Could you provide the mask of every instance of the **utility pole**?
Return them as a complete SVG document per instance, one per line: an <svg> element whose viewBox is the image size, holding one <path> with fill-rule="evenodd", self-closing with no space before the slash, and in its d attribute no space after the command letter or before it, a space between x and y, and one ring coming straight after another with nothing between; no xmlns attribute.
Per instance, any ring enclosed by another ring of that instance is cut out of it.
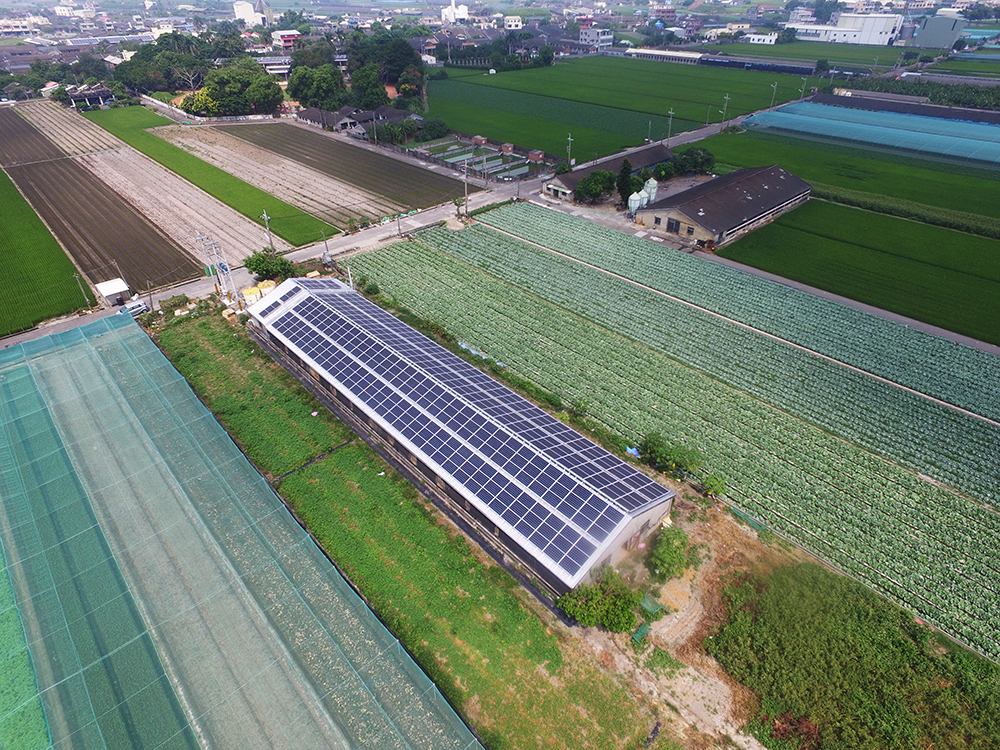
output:
<svg viewBox="0 0 1000 750"><path fill-rule="evenodd" d="M568 136L567 154L570 167L572 167L571 149L571 145L573 141L572 137L570 132Z"/></svg>
<svg viewBox="0 0 1000 750"><path fill-rule="evenodd" d="M770 108L773 109L776 98L776 90L778 83L776 82L771 85L772 91L772 96Z"/></svg>
<svg viewBox="0 0 1000 750"><path fill-rule="evenodd" d="M147 289L149 304L148 303L149 312L153 312L153 304L151 291L152 287L151 281L147 279Z"/></svg>
<svg viewBox="0 0 1000 750"><path fill-rule="evenodd" d="M668 112L669 119L668 122L668 132L666 145L668 149L669 147L670 140L672 133L672 118L674 114L672 107Z"/></svg>
<svg viewBox="0 0 1000 750"><path fill-rule="evenodd" d="M268 239L272 255L275 255L276 253L273 243L273 239L269 225L270 217L266 214L266 208L260 218L264 220L266 229L268 235Z"/></svg>
<svg viewBox="0 0 1000 750"><path fill-rule="evenodd" d="M800 100L804 99L804 91L808 81L808 79L804 77L800 79L803 81L803 84L800 91Z"/></svg>
<svg viewBox="0 0 1000 750"><path fill-rule="evenodd" d="M322 230L322 232L324 243L325 253L329 254L328 244L327 239L327 237L325 233L325 229Z"/></svg>
<svg viewBox="0 0 1000 750"><path fill-rule="evenodd" d="M706 124L705 122L706 128L709 124L710 116L711 109L711 106L709 103L706 116Z"/></svg>
<svg viewBox="0 0 1000 750"><path fill-rule="evenodd" d="M726 121L728 106L728 102L730 98L729 94L727 93L724 98L724 107L721 112L722 116L722 121L720 125L720 133L724 131Z"/></svg>
<svg viewBox="0 0 1000 750"><path fill-rule="evenodd" d="M646 138L647 143L652 141L651 140L651 120L650 119L648 123L647 140Z"/></svg>
<svg viewBox="0 0 1000 750"><path fill-rule="evenodd" d="M463 161L464 187L464 205L466 213L466 216L468 219L468 158Z"/></svg>

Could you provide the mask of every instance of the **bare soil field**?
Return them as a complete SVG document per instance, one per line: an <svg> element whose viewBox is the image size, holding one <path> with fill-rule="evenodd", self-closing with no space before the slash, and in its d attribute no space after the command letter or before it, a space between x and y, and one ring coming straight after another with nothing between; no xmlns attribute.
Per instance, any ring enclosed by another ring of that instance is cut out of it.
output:
<svg viewBox="0 0 1000 750"><path fill-rule="evenodd" d="M201 250L195 239L198 232L211 237L225 249L231 263L235 264L254 251L268 246L268 237L265 229L160 165L129 147L79 156L76 160L97 178L114 187L121 197L159 227L178 244L198 257ZM275 235L272 240L278 253L290 250L291 245Z"/></svg>
<svg viewBox="0 0 1000 750"><path fill-rule="evenodd" d="M453 178L401 160L370 151L362 147L288 123L219 126L215 128L261 147L362 190L370 191L409 209L422 209L452 200L463 195L464 188L462 182Z"/></svg>
<svg viewBox="0 0 1000 750"><path fill-rule="evenodd" d="M165 126L152 131L161 137L193 154L199 158L280 199L336 226L347 227L348 220L365 217L378 219L404 210L405 206L333 178L269 151L210 127Z"/></svg>
<svg viewBox="0 0 1000 750"><path fill-rule="evenodd" d="M237 263L252 252L269 245L266 230L159 164L140 153L86 118L53 102L43 102L18 107L15 111L61 150L75 156L75 161L100 181L111 188L123 200L156 226L200 265L202 250L196 239L198 233L209 236L226 249L231 262ZM292 249L288 243L275 236L275 247L280 253Z"/></svg>
<svg viewBox="0 0 1000 750"><path fill-rule="evenodd" d="M100 151L125 147L122 141L76 112L51 101L46 101L17 106L16 112L42 133L66 154L73 156Z"/></svg>
<svg viewBox="0 0 1000 750"><path fill-rule="evenodd" d="M120 272L134 289L143 290L149 284L158 287L199 276L202 267L176 243L162 233L102 182L98 181L57 147L36 128L9 108L0 110L0 131L6 135L0 142L0 162L18 188L86 275L95 282L118 276Z"/></svg>

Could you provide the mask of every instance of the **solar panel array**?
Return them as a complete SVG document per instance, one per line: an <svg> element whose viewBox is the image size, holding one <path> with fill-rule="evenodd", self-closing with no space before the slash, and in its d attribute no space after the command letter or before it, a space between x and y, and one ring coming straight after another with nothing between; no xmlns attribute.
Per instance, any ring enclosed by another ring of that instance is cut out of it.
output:
<svg viewBox="0 0 1000 750"><path fill-rule="evenodd" d="M274 302L250 308L269 330L353 398L433 466L441 470L477 508L568 585L575 586L606 551L632 516L669 499L673 493L501 384L336 281L296 279L296 283L310 293L284 305L276 316ZM282 299L292 296L283 289Z"/></svg>
<svg viewBox="0 0 1000 750"><path fill-rule="evenodd" d="M149 42L154 41L155 37L150 33L142 33L144 34L126 35L110 36L86 38L76 38L67 40L67 44L72 46L95 45L103 42L111 44L117 44L125 42Z"/></svg>

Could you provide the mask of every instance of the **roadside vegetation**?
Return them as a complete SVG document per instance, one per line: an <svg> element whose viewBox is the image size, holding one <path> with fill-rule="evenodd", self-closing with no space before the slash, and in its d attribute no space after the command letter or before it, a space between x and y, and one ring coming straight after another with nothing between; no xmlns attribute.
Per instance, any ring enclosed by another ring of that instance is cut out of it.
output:
<svg viewBox="0 0 1000 750"><path fill-rule="evenodd" d="M257 223L263 225L262 214L266 211L270 218L270 227L275 234L296 246L307 244L339 232L336 228L288 204L167 142L146 129L171 124L171 120L141 107L130 107L89 112L87 117L127 143Z"/></svg>
<svg viewBox="0 0 1000 750"><path fill-rule="evenodd" d="M0 304L0 336L29 328L42 321L92 305L94 301L90 288L84 283L83 290L75 277L76 268L50 232L4 172L0 171L0 249L7 268L6 291Z"/></svg>

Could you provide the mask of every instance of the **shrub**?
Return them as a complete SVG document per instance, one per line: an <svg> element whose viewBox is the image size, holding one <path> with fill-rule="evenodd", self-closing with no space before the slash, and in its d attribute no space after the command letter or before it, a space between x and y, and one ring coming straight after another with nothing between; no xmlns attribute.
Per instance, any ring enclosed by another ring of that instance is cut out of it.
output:
<svg viewBox="0 0 1000 750"><path fill-rule="evenodd" d="M647 568L656 582L662 583L670 579L680 577L688 566L690 542L688 535L681 529L674 526L658 531L650 546L650 551L645 563Z"/></svg>
<svg viewBox="0 0 1000 750"><path fill-rule="evenodd" d="M593 585L582 584L556 601L556 605L566 614L585 627L600 626L611 632L627 632L636 628L637 624L635 610L642 598L641 594L629 588L612 569L604 569L598 573L597 580Z"/></svg>

